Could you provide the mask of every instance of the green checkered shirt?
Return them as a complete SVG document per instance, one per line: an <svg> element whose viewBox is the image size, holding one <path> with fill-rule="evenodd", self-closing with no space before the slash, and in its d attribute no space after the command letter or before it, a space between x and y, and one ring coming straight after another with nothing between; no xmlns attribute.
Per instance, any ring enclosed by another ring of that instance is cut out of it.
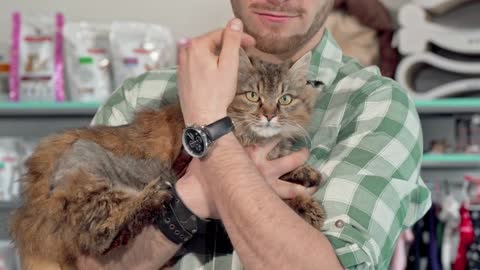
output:
<svg viewBox="0 0 480 270"><path fill-rule="evenodd" d="M421 218L431 205L430 193L420 176L422 153L422 133L414 102L398 84L388 78L382 77L377 67L362 67L353 59L344 55L330 34L327 31L321 42L312 52L309 79L318 89L319 95L309 130L311 139L309 163L323 173L326 179L324 184L314 197L324 205L328 217L322 230L336 250L338 258L346 269L387 269L398 237L401 231ZM98 125L122 125L131 122L136 111L142 108L157 108L176 101L176 69L169 69L147 73L126 81L99 110L91 124ZM243 269L239 259L234 252L222 226L213 224L207 234L183 249L184 257L176 264L175 269L187 270L196 269Z"/></svg>

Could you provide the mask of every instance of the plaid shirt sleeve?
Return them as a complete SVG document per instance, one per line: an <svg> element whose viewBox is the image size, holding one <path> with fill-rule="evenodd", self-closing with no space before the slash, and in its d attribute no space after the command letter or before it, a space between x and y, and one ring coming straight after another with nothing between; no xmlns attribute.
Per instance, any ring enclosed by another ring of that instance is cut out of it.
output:
<svg viewBox="0 0 480 270"><path fill-rule="evenodd" d="M136 77L125 80L121 86L115 90L106 102L99 109L92 120L91 125L101 125L116 126L128 124L134 119L135 112L144 108L160 108L177 100L176 81L176 68L148 72Z"/></svg>
<svg viewBox="0 0 480 270"><path fill-rule="evenodd" d="M403 229L417 221L430 208L430 193L420 177L420 171L422 155L422 134L418 117L414 103L403 90L390 80L381 77L365 84L350 95L333 94L326 108L326 115L330 109L336 114L342 115L338 128L325 126L323 132L337 133L336 138L330 147L320 146L312 149L312 161L326 177L325 184L315 196L325 207L327 218L323 231L334 247L341 263L347 269L388 269L398 236ZM347 85L358 83L358 78L346 77L350 81ZM334 92L341 93L341 82ZM345 104L343 110L338 110L339 104Z"/></svg>

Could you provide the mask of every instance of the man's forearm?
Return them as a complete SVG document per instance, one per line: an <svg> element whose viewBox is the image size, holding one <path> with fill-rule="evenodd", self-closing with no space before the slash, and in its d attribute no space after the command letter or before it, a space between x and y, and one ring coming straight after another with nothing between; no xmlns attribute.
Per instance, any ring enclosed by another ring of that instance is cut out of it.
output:
<svg viewBox="0 0 480 270"><path fill-rule="evenodd" d="M173 256L178 250L180 246L171 242L157 229L152 226L146 228L126 246L117 248L100 258L95 258L91 257L78 259L77 268L80 270L124 270L133 270L137 269L148 270L148 269L157 270L172 258Z"/></svg>
<svg viewBox="0 0 480 270"><path fill-rule="evenodd" d="M206 170L213 177L208 180L211 187L218 212L235 247L247 269L342 269L331 245L325 236L303 220L281 200L261 177L239 143L231 133L220 139L208 159L203 162Z"/></svg>

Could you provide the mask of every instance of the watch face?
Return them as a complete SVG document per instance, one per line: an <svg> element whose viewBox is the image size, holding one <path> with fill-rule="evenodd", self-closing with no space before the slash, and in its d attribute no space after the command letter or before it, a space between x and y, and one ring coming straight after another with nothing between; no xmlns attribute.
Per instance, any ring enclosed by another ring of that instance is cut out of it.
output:
<svg viewBox="0 0 480 270"><path fill-rule="evenodd" d="M186 146L187 147L188 147L190 151L197 155L201 156L204 153L205 149L205 144L204 140L202 136L197 130L193 129L189 129L185 130L184 138Z"/></svg>

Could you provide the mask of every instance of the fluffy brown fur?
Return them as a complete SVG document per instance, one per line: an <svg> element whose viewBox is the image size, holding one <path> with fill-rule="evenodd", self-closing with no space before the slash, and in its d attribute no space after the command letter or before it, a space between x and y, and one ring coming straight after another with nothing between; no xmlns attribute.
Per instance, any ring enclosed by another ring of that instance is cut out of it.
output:
<svg viewBox="0 0 480 270"><path fill-rule="evenodd" d="M175 104L158 111L140 111L131 125L117 127L100 126L72 130L46 138L38 146L26 163L27 172L21 180L23 189L23 205L14 212L10 229L24 266L28 266L34 258L41 260L59 262L64 268L73 267L75 260L80 254L103 255L119 237L133 237L156 216L170 196L166 189L166 181L175 182L175 177L170 168L181 151L181 133L184 126L180 106ZM236 124L235 134L243 145L262 144L278 136L283 139L270 155L270 159L290 154L293 140L307 136L305 128L309 122L316 96L315 90L306 85L306 73L310 59L308 55L290 68L290 64L276 65L264 63L258 60L251 61L243 54L240 66L237 96L227 111ZM306 220L317 228L321 228L324 218L324 213L320 205L310 198L299 197L287 202ZM321 178L319 173L309 166L304 166L281 178L309 186L318 184ZM290 93L294 100L286 106L278 104L279 97ZM247 100L246 95L254 90L260 97L257 101ZM266 123L265 115L273 117L271 123Z"/></svg>

